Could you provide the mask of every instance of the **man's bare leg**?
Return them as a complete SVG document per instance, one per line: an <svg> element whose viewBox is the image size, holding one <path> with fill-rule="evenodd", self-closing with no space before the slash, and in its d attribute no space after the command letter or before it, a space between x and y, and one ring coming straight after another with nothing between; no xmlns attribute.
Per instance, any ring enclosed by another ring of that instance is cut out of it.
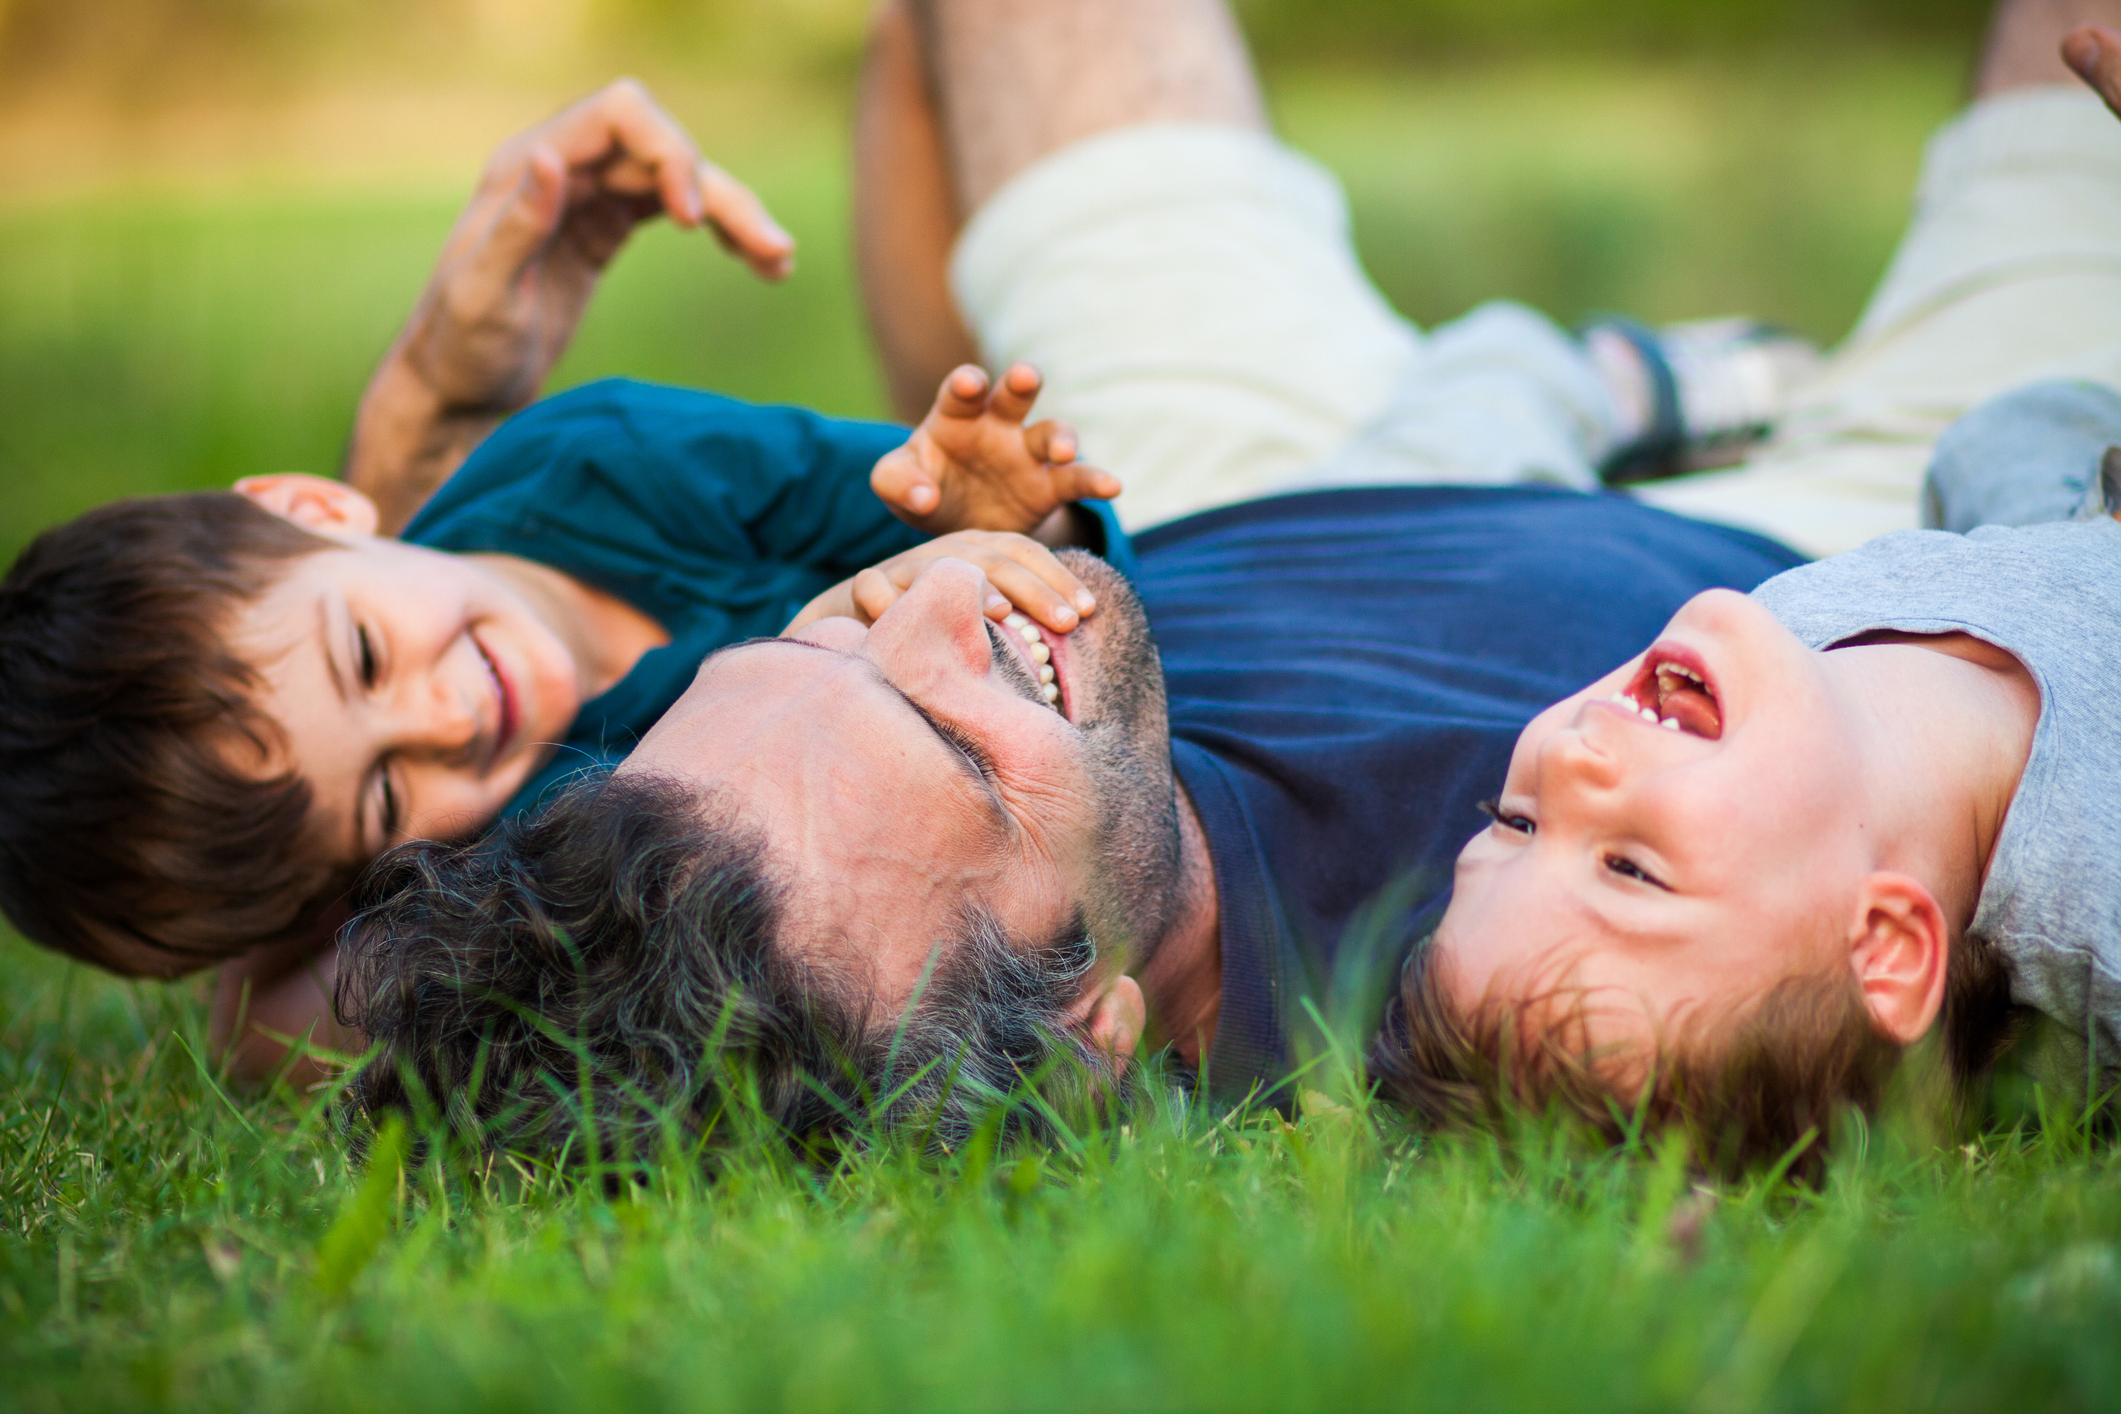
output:
<svg viewBox="0 0 2121 1414"><path fill-rule="evenodd" d="M1206 123L1265 129L1264 107L1240 31L1221 0L910 0L942 128L958 213L967 217L1013 176L1052 152L1102 131L1151 122Z"/></svg>
<svg viewBox="0 0 2121 1414"><path fill-rule="evenodd" d="M2013 88L2038 85L2075 84L2080 81L2061 56L2062 39L2073 30L2088 23L2121 29L2121 0L2000 0L1992 19L1975 83L1975 97L1985 97Z"/></svg>
<svg viewBox="0 0 2121 1414"><path fill-rule="evenodd" d="M854 151L854 212L857 268L872 332L895 413L909 423L922 418L949 370L978 358L977 344L962 322L948 290L947 265L961 222L951 187L940 130L911 15L900 0L889 0L876 12L859 92Z"/></svg>

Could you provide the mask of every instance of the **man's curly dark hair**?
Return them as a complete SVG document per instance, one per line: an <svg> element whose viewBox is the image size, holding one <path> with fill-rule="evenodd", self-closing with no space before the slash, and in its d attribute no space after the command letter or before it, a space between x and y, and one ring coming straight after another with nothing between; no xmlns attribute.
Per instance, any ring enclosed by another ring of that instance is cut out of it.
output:
<svg viewBox="0 0 2121 1414"><path fill-rule="evenodd" d="M1070 1108L1110 1090L1114 1078L1063 1017L1094 960L1094 947L1079 926L1042 945L1025 945L976 915L941 946L931 980L907 1017L873 1015L865 986L808 969L776 943L785 893L756 840L679 783L599 773L574 783L534 816L504 821L490 837L472 844L408 843L382 858L363 885L360 910L342 935L336 1009L376 1046L346 1094L355 1117L375 1123L393 1111L445 1128L479 1147L578 1161L651 1158L672 1135L712 1152L717 1137L761 1119L801 1149L826 1153L865 1133L914 1125L934 1146L957 1147L1002 1103L1035 1087L1041 1102L1008 1104L1004 1129L1040 1131L1054 1102Z"/></svg>

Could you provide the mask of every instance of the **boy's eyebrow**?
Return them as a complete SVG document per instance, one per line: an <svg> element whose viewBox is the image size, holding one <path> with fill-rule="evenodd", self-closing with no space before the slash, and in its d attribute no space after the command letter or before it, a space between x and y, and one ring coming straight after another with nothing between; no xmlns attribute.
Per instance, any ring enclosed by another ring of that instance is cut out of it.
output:
<svg viewBox="0 0 2121 1414"><path fill-rule="evenodd" d="M317 611L319 622L319 640L326 659L330 677L341 702L345 702L349 698L344 671L333 645L335 640L329 609L329 594L320 592L317 602Z"/></svg>

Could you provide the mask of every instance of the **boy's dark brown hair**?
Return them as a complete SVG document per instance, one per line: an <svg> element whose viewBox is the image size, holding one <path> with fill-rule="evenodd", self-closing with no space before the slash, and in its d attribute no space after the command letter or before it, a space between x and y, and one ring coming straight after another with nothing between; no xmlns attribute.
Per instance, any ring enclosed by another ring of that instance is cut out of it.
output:
<svg viewBox="0 0 2121 1414"><path fill-rule="evenodd" d="M201 492L119 501L44 533L25 550L0 585L0 909L30 939L124 975L173 976L216 962L302 926L350 882L317 854L309 825L310 791L297 774L247 775L242 762L268 763L280 743L276 725L250 703L258 675L224 641L237 610L268 588L291 561L331 544L230 492Z"/></svg>
<svg viewBox="0 0 2121 1414"><path fill-rule="evenodd" d="M1730 1176L1776 1163L1804 1143L1790 1165L1795 1177L1817 1179L1841 1115L1874 1110L1902 1049L1874 1027L1859 985L1845 969L1787 978L1745 1013L1728 1039L1711 1043L1690 1026L1661 1045L1641 1094L1620 1095L1583 1039L1580 998L1570 1000L1564 986L1520 1003L1487 1006L1467 1015L1442 987L1431 939L1411 955L1368 1060L1382 1094L1428 1124L1503 1125L1516 1116L1559 1112L1613 1143L1638 1121L1645 1133L1682 1129L1696 1158L1713 1170ZM2015 1017L2002 964L1982 941L1962 934L1952 939L1943 1022L1946 1056L1962 1090L1986 1073L2010 1038Z"/></svg>

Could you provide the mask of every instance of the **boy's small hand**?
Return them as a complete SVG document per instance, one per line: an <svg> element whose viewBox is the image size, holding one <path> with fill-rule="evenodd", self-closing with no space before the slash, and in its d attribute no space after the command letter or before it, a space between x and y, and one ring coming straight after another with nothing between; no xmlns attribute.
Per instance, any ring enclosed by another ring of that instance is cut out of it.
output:
<svg viewBox="0 0 2121 1414"><path fill-rule="evenodd" d="M1014 533L970 530L945 535L863 571L813 599L783 632L793 632L821 618L843 616L871 624L909 589L929 562L943 557L965 560L983 571L991 587L985 605L987 616L998 621L1017 609L1058 633L1070 632L1097 606L1094 596L1043 544Z"/></svg>
<svg viewBox="0 0 2121 1414"><path fill-rule="evenodd" d="M1024 426L1042 382L1034 367L1020 362L1007 370L997 385L979 368L966 364L946 377L933 408L905 445L880 459L872 475L872 488L900 520L935 535L968 529L1032 533L1063 505L1085 499L1109 499L1120 494L1121 483L1110 474L1077 462L1078 448L1073 428L1055 419Z"/></svg>

